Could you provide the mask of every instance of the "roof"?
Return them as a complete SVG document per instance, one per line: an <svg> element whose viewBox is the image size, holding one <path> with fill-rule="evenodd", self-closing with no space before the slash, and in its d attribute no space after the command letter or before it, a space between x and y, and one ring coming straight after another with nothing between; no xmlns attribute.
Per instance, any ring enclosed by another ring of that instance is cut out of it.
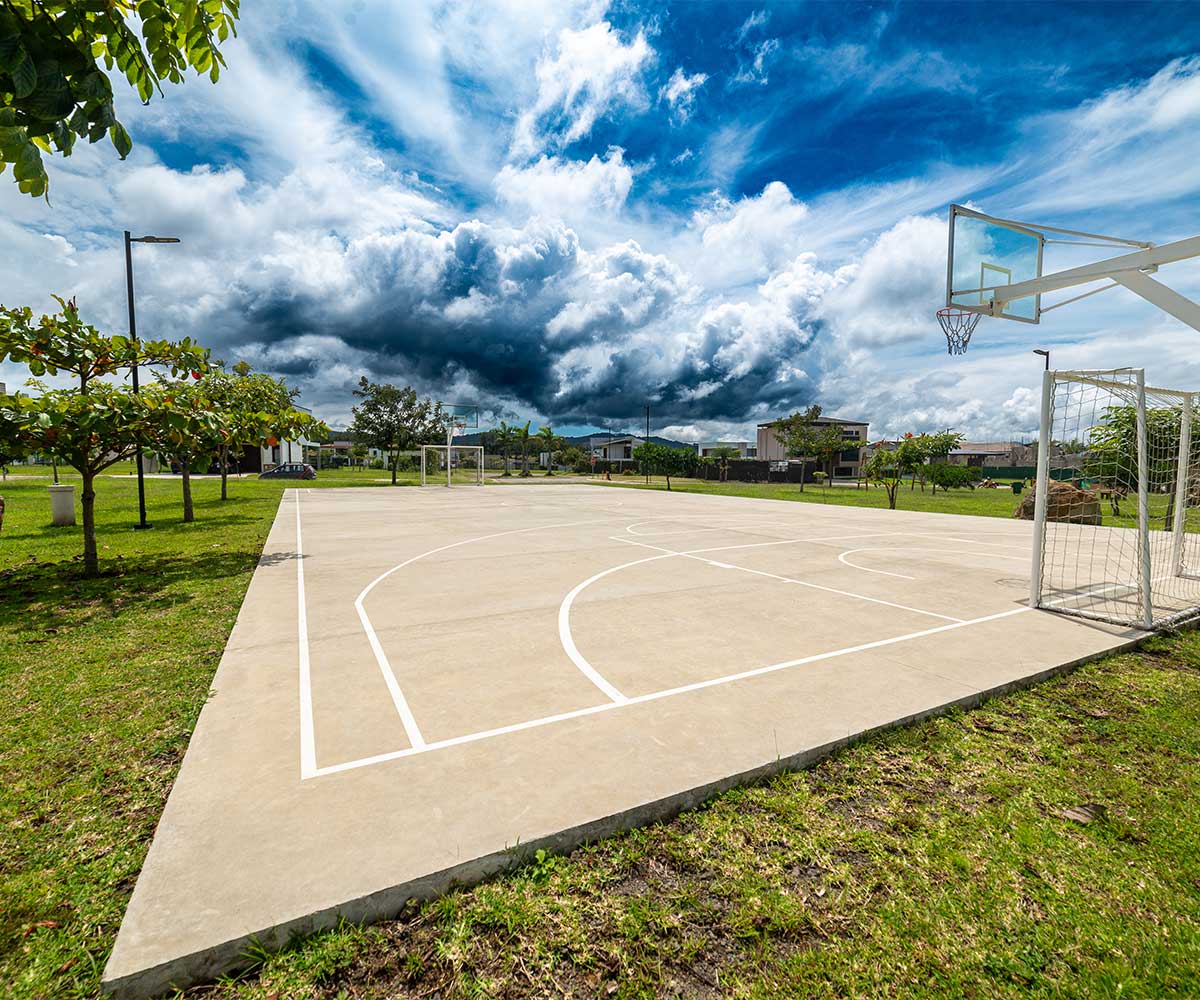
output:
<svg viewBox="0 0 1200 1000"><path fill-rule="evenodd" d="M810 422L820 424L834 424L847 426L864 427L868 427L870 422L843 418L819 416ZM758 428L768 427L772 427L782 422L785 418L779 418L775 420L758 424Z"/></svg>

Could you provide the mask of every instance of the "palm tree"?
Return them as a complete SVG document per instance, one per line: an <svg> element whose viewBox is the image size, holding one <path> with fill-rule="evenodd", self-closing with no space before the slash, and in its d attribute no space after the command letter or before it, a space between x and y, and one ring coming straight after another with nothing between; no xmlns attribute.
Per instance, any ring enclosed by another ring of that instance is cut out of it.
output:
<svg viewBox="0 0 1200 1000"><path fill-rule="evenodd" d="M530 433L530 427L531 421L527 421L524 425L515 429L516 442L520 445L522 458L522 468L521 477L526 477L530 476L528 457L529 447L533 436Z"/></svg>
<svg viewBox="0 0 1200 1000"><path fill-rule="evenodd" d="M553 476L554 454L560 443L560 439L555 434L550 426L541 426L538 431L536 436L540 442L540 448L548 453L548 463L546 475Z"/></svg>
<svg viewBox="0 0 1200 1000"><path fill-rule="evenodd" d="M505 421L501 421L499 427L495 432L496 443L500 449L504 467L503 477L511 477L508 461L510 447L514 441L516 433L516 428L508 425Z"/></svg>

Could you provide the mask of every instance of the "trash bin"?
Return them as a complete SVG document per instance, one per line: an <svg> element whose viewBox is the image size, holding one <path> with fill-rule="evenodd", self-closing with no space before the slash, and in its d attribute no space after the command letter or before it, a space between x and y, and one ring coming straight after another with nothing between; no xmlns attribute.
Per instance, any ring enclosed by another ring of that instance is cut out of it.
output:
<svg viewBox="0 0 1200 1000"><path fill-rule="evenodd" d="M76 524L74 496L75 486L67 484L48 486L51 502L52 522L54 526L71 526Z"/></svg>
<svg viewBox="0 0 1200 1000"><path fill-rule="evenodd" d="M1013 494L1020 496L1023 492L1024 484L1020 481L1014 481L1011 485Z"/></svg>

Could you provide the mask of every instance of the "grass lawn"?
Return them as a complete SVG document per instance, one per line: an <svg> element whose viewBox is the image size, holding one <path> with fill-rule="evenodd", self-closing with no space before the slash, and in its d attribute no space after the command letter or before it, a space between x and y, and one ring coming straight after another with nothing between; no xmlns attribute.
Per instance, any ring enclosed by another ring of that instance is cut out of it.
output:
<svg viewBox="0 0 1200 1000"><path fill-rule="evenodd" d="M620 836L409 911L384 924L323 934L263 960L253 975L190 994L219 999L607 996L878 997L1151 997L1200 995L1200 634L1187 631L991 704L863 742L814 769L720 797L677 820ZM222 504L215 479L195 482L197 522L181 524L177 480L147 480L151 532L133 533L137 493L133 478L102 478L97 505L103 579L85 582L77 575L78 529L50 529L46 482L21 473L0 484L9 505L0 542L0 996L17 1000L93 997L126 902L286 482L241 480ZM313 488L371 483L370 473L323 474ZM992 491L925 498L938 503L993 502Z"/></svg>
<svg viewBox="0 0 1200 1000"><path fill-rule="evenodd" d="M799 484L726 482L672 477L671 490L681 492L731 495L780 500L887 509L886 491L882 487L822 486L807 484L801 492ZM933 493L931 486L911 488L907 483L899 488L896 509L1011 518L1022 499L1012 493L1010 481L1003 481L1000 487L993 489L957 489ZM1119 500L1119 516L1113 516L1108 499L1101 500L1101 510L1105 525L1132 528L1137 527L1136 498L1130 497ZM653 476L648 487L643 476L616 476L610 483L596 477L588 481L598 485L640 489L666 490L664 477ZM1147 510L1154 530L1164 530L1170 527L1169 500L1167 494L1150 494ZM1187 531L1200 531L1200 507L1187 510Z"/></svg>

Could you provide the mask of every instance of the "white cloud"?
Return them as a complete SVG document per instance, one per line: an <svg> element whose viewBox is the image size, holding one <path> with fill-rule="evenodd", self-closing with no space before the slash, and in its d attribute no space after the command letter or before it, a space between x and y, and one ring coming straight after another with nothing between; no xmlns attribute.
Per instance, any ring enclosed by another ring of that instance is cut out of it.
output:
<svg viewBox="0 0 1200 1000"><path fill-rule="evenodd" d="M601 21L581 30L564 29L559 32L556 53L543 55L536 68L537 94L535 102L518 117L512 143L512 152L519 157L533 155L547 145L564 147L588 135L599 118L622 108L644 110L648 105L641 73L655 59L655 54L641 29L627 45L608 21Z"/></svg>
<svg viewBox="0 0 1200 1000"><path fill-rule="evenodd" d="M699 235L699 254L692 267L702 281L712 286L735 285L764 278L805 248L804 223L808 215L808 208L793 197L785 184L775 181L766 185L760 194L733 202L721 196L715 196L708 206L695 212L691 221L691 229Z"/></svg>
<svg viewBox="0 0 1200 1000"><path fill-rule="evenodd" d="M932 322L931 305L944 296L946 268L946 222L928 217L911 217L903 220L879 236L857 262L846 269L847 283L831 296L825 305L825 315L834 322L838 333L850 346L880 346L928 338Z"/></svg>
<svg viewBox="0 0 1200 1000"><path fill-rule="evenodd" d="M633 184L634 172L624 160L622 149L613 147L602 160L594 154L589 161L570 160L547 155L525 167L507 165L498 173L494 181L495 190L502 201L532 213L577 222L585 221L588 215L597 212L611 215L619 213L624 206Z"/></svg>
<svg viewBox="0 0 1200 1000"><path fill-rule="evenodd" d="M732 83L766 85L769 81L769 69L781 50L780 41L775 38L768 38L754 46L750 52L751 57L749 62L742 65L732 79Z"/></svg>
<svg viewBox="0 0 1200 1000"><path fill-rule="evenodd" d="M685 122L690 117L694 107L696 92L708 79L707 75L699 72L689 76L680 68L676 68L666 85L661 88L659 94L660 100L666 100L677 122Z"/></svg>
<svg viewBox="0 0 1200 1000"><path fill-rule="evenodd" d="M748 33L764 25L769 21L770 13L767 9L762 9L752 12L742 24L737 33L737 40L739 43L743 41Z"/></svg>

